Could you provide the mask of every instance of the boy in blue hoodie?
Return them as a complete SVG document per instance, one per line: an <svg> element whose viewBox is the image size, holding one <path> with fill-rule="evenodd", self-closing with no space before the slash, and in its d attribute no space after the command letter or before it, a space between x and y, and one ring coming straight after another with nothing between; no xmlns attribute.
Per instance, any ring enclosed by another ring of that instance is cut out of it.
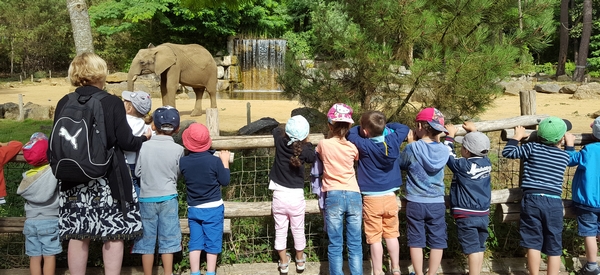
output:
<svg viewBox="0 0 600 275"><path fill-rule="evenodd" d="M413 131L415 136L409 135L409 143L405 148L400 159L400 168L407 171L406 198L408 202L406 207L407 227L407 236L412 264L416 275L423 275L423 254L422 249L427 246L431 247L429 263L428 275L435 275L441 263L443 251L447 246L447 237L445 217L446 208L444 198L444 169L449 157L449 150L445 145L439 142L441 133L447 131L444 125L444 116L440 111L434 108L425 108L416 115L416 127ZM418 141L411 142L414 138Z"/></svg>
<svg viewBox="0 0 600 275"><path fill-rule="evenodd" d="M492 165L487 155L490 149L490 140L486 135L476 130L476 126L471 122L465 122L462 127L468 132L462 140L461 157L457 157L454 153L454 137L458 129L453 125L445 125L448 132L446 145L450 148L450 156L447 164L453 175L450 191L450 197L451 213L456 220L458 238L464 253L468 255L469 275L478 275L481 271L485 248L485 243L488 236L489 210L491 199L491 182L490 173L492 169Z"/></svg>
<svg viewBox="0 0 600 275"><path fill-rule="evenodd" d="M398 205L394 191L398 190L402 183L401 173L399 165L400 146L407 136L410 130L408 126L398 123L386 123L386 116L380 111L367 111L361 116L360 125L350 129L347 139L355 145L359 152L359 157L357 173L358 184L363 195L363 218L366 241L370 245L373 274L377 275L383 274L382 265L383 252L382 237L386 240L387 249L391 259L393 274L400 275L399 262L399 245L398 241L399 233Z"/></svg>

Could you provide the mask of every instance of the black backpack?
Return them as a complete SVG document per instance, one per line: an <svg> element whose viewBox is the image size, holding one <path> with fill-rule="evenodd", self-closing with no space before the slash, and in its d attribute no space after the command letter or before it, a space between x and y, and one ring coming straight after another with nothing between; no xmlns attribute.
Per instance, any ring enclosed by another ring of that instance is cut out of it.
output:
<svg viewBox="0 0 600 275"><path fill-rule="evenodd" d="M107 150L107 140L103 109L100 100L109 95L104 90L88 95L81 95L76 92L68 93L68 100L60 112L53 127L49 142L49 162L55 177L61 181L61 190L67 190L79 184L88 182L91 180L104 177L111 164L111 160L114 152L114 148Z"/></svg>

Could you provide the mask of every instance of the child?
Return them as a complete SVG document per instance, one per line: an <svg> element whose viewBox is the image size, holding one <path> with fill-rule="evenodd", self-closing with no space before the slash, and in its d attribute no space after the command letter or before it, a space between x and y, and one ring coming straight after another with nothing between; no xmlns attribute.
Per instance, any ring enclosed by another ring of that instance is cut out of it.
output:
<svg viewBox="0 0 600 275"><path fill-rule="evenodd" d="M177 191L177 180L180 173L179 162L184 153L183 147L174 142L172 135L178 133L180 121L179 111L170 106L158 107L153 114L153 120L152 129L157 133L154 137L142 145L136 162L135 173L140 179L140 189L139 200L143 229L143 236L135 241L132 253L142 254L142 262L145 275L151 275L157 238L158 236L158 251L162 259L164 274L173 274L173 254L181 250L181 231L179 221Z"/></svg>
<svg viewBox="0 0 600 275"><path fill-rule="evenodd" d="M559 148L565 134L570 128L565 121L557 117L549 117L540 122L537 132L538 141L526 143L518 147L518 142L526 136L525 128L517 125L513 138L508 141L502 152L503 157L516 159L520 158L523 162L521 188L523 192L521 203L520 224L521 246L527 248L527 258L529 275L538 275L541 258L541 252L548 255L547 274L552 275L559 274L562 250L563 208L561 197L564 172L569 161L569 155Z"/></svg>
<svg viewBox="0 0 600 275"><path fill-rule="evenodd" d="M20 152L23 145L20 141L10 141L2 144L0 141L0 205L4 204L6 203L5 196L7 195L6 188L6 181L4 175L4 171L3 166L13 159L16 155Z"/></svg>
<svg viewBox="0 0 600 275"><path fill-rule="evenodd" d="M269 189L273 191L272 213L274 217L276 234L274 247L278 252L280 258L279 267L281 273L288 273L291 256L286 250L288 224L290 225L294 241L296 269L301 272L305 269L306 255L303 251L306 245L306 241L304 233L304 223L306 203L304 197L304 163L313 163L315 159L315 153L311 143L306 142L310 127L308 121L298 114L287 121L284 132L279 126L272 131L276 151L273 165L269 174L270 180Z"/></svg>
<svg viewBox="0 0 600 275"><path fill-rule="evenodd" d="M123 91L122 96L126 112L126 118L134 136L140 136L149 131L151 127L148 122L144 119L148 114L151 109L151 98L148 93L141 91L136 91L132 92L128 91ZM135 190L138 195L140 194L139 179L135 174L135 167L137 156L137 152L133 151L124 151L126 161L131 171L133 185Z"/></svg>
<svg viewBox="0 0 600 275"><path fill-rule="evenodd" d="M329 274L334 275L342 274L343 259L342 255L344 224L346 228L346 233L350 273L354 275L363 274L362 237L362 200L354 169L354 161L358 160L358 151L355 145L348 141L345 137L353 123L351 106L341 103L335 103L327 113L329 132L328 138L320 141L316 149L323 163L322 191L326 192L325 205L325 217L329 242L328 248Z"/></svg>
<svg viewBox="0 0 600 275"><path fill-rule="evenodd" d="M456 221L458 238L464 253L468 255L469 275L479 275L482 267L486 240L488 236L489 214L489 209L491 201L491 182L490 173L492 169L490 160L486 157L490 149L490 140L485 134L476 131L476 126L471 122L465 122L462 127L468 132L462 140L461 157L457 157L454 153L454 138L458 129L453 125L445 125L448 132L446 145L450 148L450 157L447 164L453 175L450 191L450 197L451 213Z"/></svg>
<svg viewBox="0 0 600 275"><path fill-rule="evenodd" d="M62 252L61 243L59 239L59 221L58 223L59 210L58 181L54 176L48 164L46 152L48 148L48 139L42 132L37 132L32 135L30 140L23 148L23 155L27 163L35 167L23 173L23 178L17 190L17 194L21 195L26 201L24 206L26 214L23 232L26 238L25 248L27 256L30 256L30 274L35 275L51 275L55 273L56 255Z"/></svg>
<svg viewBox="0 0 600 275"><path fill-rule="evenodd" d="M399 165L400 147L410 131L408 126L398 123L386 123L386 117L381 111L367 111L361 116L360 125L351 128L347 139L358 147L359 157L357 173L359 187L363 196L363 218L366 241L370 246L373 275L384 274L382 267L383 253L382 236L385 240L387 249L391 259L392 273L400 275L399 258L399 232L398 205L395 192L402 184L402 177Z"/></svg>
<svg viewBox="0 0 600 275"><path fill-rule="evenodd" d="M600 134L600 117L595 119L591 126L595 142L588 144L577 153L574 148L575 136L569 133L565 134L566 151L570 156L569 166L573 166L578 165L572 183L572 199L577 210L578 234L584 238L584 242L587 262L579 274L586 275L595 275L600 274L600 269L597 263L597 255L598 251L597 238L600 234L600 174L598 170L600 166Z"/></svg>
<svg viewBox="0 0 600 275"><path fill-rule="evenodd" d="M416 137L418 140L407 145L401 157L400 168L407 171L406 198L408 202L406 207L407 227L407 237L410 255L414 271L417 275L423 275L423 248L427 246L431 247L429 263L428 275L435 275L441 263L443 251L447 246L447 237L445 217L446 210L444 198L444 168L448 160L449 152L446 146L439 142L440 134L448 131L444 127L444 116L440 111L434 108L425 108L416 115L416 126L413 137L409 135L409 143Z"/></svg>
<svg viewBox="0 0 600 275"><path fill-rule="evenodd" d="M216 264L218 255L222 250L222 242L224 218L224 208L220 186L225 186L229 184L230 178L229 163L230 153L226 150L221 151L217 159L209 150L212 143L207 126L199 123L193 123L182 133L182 138L185 148L189 151L189 155L182 157L180 161L180 168L187 187L188 219L190 231L189 251L191 275L200 275L200 257L203 249L207 254L207 275L214 275L216 271Z"/></svg>

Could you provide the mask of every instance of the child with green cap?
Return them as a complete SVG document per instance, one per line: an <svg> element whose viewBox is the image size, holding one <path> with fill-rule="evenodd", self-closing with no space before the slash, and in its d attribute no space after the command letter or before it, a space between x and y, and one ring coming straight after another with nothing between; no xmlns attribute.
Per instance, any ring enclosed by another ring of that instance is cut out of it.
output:
<svg viewBox="0 0 600 275"><path fill-rule="evenodd" d="M547 275L558 275L560 266L562 250L563 208L561 196L564 172L569 161L569 155L559 147L563 142L565 134L571 127L571 122L553 116L545 119L539 123L536 142L530 142L518 146L518 141L527 136L524 127L517 125L513 138L508 141L502 152L503 157L516 159L520 158L523 162L523 166L521 188L523 192L523 197L521 202L520 229L521 240L520 245L527 248L527 256L529 275L538 275L542 253L546 254L548 259L547 268Z"/></svg>

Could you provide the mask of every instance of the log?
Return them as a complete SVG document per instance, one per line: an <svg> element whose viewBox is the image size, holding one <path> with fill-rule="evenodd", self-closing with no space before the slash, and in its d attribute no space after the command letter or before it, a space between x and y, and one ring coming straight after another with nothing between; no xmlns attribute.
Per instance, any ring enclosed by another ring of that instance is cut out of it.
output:
<svg viewBox="0 0 600 275"><path fill-rule="evenodd" d="M573 134L575 137L575 146L581 146L586 145L590 143L597 142L593 134L589 133L584 133L580 134ZM501 140L506 141L513 138L515 132L514 129L505 129L501 131ZM533 130L526 130L526 132L529 136L521 140L521 142L527 142L536 141L537 137L537 131Z"/></svg>
<svg viewBox="0 0 600 275"><path fill-rule="evenodd" d="M490 121L474 122L475 126L476 126L478 131L482 132L499 131L510 128L513 128L520 125L523 126L530 126L539 124L539 121L549 116L547 115L527 115L525 116L521 116L503 119ZM462 127L458 127L458 131L456 135L461 136L466 134L466 131Z"/></svg>
<svg viewBox="0 0 600 275"><path fill-rule="evenodd" d="M274 141L272 135L258 135L254 136L222 136L213 138L211 148L217 150L230 150L243 149L266 148L270 148L274 147ZM308 137L308 141L314 145L318 144L318 142L324 138L323 134L310 134Z"/></svg>

